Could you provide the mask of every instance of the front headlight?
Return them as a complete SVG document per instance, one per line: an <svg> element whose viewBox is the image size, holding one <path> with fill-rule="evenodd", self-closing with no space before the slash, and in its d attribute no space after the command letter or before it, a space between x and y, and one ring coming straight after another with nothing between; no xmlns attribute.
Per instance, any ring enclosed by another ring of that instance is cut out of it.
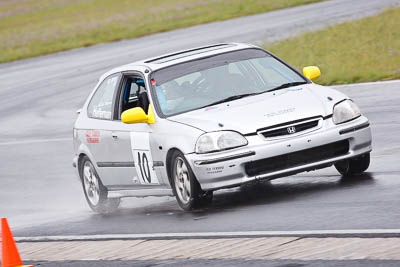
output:
<svg viewBox="0 0 400 267"><path fill-rule="evenodd" d="M337 124L343 123L354 119L360 116L361 116L360 110L359 109L353 101L349 100L345 100L335 105L333 109L333 121L336 125Z"/></svg>
<svg viewBox="0 0 400 267"><path fill-rule="evenodd" d="M248 143L247 139L243 136L237 132L231 131L220 131L214 132L206 133L200 136L197 141L195 149L196 153L203 153L214 152L238 147L247 145Z"/></svg>

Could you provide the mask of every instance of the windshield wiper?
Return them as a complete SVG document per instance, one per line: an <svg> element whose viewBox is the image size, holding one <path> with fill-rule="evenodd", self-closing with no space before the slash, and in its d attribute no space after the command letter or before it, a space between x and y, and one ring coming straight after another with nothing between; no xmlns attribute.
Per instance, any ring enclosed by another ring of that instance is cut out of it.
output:
<svg viewBox="0 0 400 267"><path fill-rule="evenodd" d="M202 107L203 108L219 104L227 102L234 100L235 100L249 96L259 94L257 93L246 93L248 94L243 94L231 96L217 101L210 104L208 104Z"/></svg>
<svg viewBox="0 0 400 267"><path fill-rule="evenodd" d="M285 83L279 86L269 90L266 92L269 92L277 90L286 88L299 85L305 84L308 82L303 81L305 82L295 82Z"/></svg>

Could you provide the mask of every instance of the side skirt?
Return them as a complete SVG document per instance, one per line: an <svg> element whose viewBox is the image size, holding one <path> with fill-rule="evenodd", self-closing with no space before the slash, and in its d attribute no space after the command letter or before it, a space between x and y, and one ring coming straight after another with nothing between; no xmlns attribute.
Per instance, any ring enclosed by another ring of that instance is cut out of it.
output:
<svg viewBox="0 0 400 267"><path fill-rule="evenodd" d="M130 188L126 189L119 189L109 190L108 193L108 197L111 198L116 198L133 197L137 197L158 196L174 196L173 193L172 189L168 188L141 188L139 187L134 189Z"/></svg>

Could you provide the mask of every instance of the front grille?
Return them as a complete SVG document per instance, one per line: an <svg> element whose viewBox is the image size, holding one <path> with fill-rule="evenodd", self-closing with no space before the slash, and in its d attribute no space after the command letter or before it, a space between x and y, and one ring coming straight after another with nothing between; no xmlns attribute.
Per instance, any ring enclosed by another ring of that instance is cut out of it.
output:
<svg viewBox="0 0 400 267"><path fill-rule="evenodd" d="M245 165L245 171L248 176L254 176L258 175L272 172L300 166L344 155L348 153L349 149L349 144L348 140L344 140L336 142L316 147L287 154L277 156L273 157L250 162Z"/></svg>
<svg viewBox="0 0 400 267"><path fill-rule="evenodd" d="M272 130L260 130L257 132L266 138L270 138L289 135L292 134L301 132L314 128L318 126L321 119L315 119L317 120L313 120L300 123L288 123L278 128L270 129Z"/></svg>

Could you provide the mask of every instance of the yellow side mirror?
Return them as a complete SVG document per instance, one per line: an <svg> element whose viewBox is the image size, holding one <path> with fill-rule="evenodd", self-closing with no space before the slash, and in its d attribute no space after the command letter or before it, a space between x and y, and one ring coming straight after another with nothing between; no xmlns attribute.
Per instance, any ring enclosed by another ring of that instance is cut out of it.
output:
<svg viewBox="0 0 400 267"><path fill-rule="evenodd" d="M303 72L304 76L305 76L309 79L313 81L319 77L320 77L321 73L320 69L316 66L308 66L303 68Z"/></svg>
<svg viewBox="0 0 400 267"><path fill-rule="evenodd" d="M137 107L129 109L125 111L121 114L121 118L122 122L129 124L136 123L147 123L151 124L155 122L154 115L154 113L151 105L149 105L148 116L141 107Z"/></svg>

